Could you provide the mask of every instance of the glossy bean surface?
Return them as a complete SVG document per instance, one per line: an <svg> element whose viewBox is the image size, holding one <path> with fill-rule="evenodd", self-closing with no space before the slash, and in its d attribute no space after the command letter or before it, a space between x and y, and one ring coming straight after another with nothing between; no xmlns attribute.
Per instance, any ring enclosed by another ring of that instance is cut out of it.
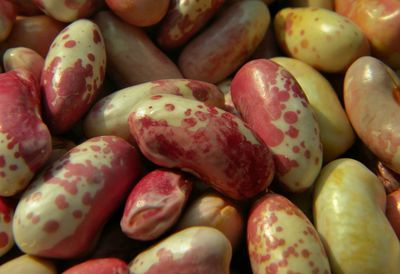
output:
<svg viewBox="0 0 400 274"><path fill-rule="evenodd" d="M87 274L91 273L102 274L129 274L128 265L123 261L119 259L115 258L101 258L97 259L93 259L85 261L70 268L61 273L64 274Z"/></svg>

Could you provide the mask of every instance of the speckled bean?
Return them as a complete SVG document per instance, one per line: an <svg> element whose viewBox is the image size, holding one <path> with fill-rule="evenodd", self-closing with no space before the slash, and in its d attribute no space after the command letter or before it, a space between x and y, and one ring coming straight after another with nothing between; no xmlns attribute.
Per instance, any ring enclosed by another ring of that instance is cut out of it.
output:
<svg viewBox="0 0 400 274"><path fill-rule="evenodd" d="M8 252L14 245L14 242L12 230L12 219L14 215L14 208L11 202L2 197L0 197L0 256L2 256Z"/></svg>
<svg viewBox="0 0 400 274"><path fill-rule="evenodd" d="M38 84L40 82L41 76L44 66L44 61L43 57L33 50L25 47L18 47L16 48L11 48L6 51L3 56L3 63L5 71L8 71L16 69L25 69L31 72L35 78Z"/></svg>
<svg viewBox="0 0 400 274"><path fill-rule="evenodd" d="M83 262L65 270L62 274L88 274L92 273L101 274L129 274L128 265L123 261L119 259L115 258L100 258L98 259L91 259Z"/></svg>
<svg viewBox="0 0 400 274"><path fill-rule="evenodd" d="M20 274L24 273L35 274L57 274L57 270L54 263L48 260L44 259L34 256L24 255L15 258L5 263L0 266L0 274Z"/></svg>
<svg viewBox="0 0 400 274"><path fill-rule="evenodd" d="M219 9L225 0L172 0L167 14L161 23L160 23L157 35L157 43L164 49L173 49L182 46L188 42L190 38L194 36L214 15Z"/></svg>
<svg viewBox="0 0 400 274"><path fill-rule="evenodd" d="M207 106L203 103L177 96L176 95L155 95L136 104L128 119L131 132L143 154L154 163L166 167L177 167L190 172L198 176L214 188L225 195L234 199L248 199L265 190L271 182L274 174L274 166L271 153L267 146L250 130L244 122L232 114L212 106Z"/></svg>
<svg viewBox="0 0 400 274"><path fill-rule="evenodd" d="M170 2L170 0L160 0L156 1L140 0L105 0L108 6L112 11L115 14L123 20L128 23L137 26L144 27L153 25L159 22L165 15L167 13Z"/></svg>
<svg viewBox="0 0 400 274"><path fill-rule="evenodd" d="M159 237L176 223L188 199L192 189L192 183L183 174L170 170L165 170L157 169L145 175L132 190L126 202L124 212L120 223L122 230L128 237L139 240L153 240Z"/></svg>
<svg viewBox="0 0 400 274"><path fill-rule="evenodd" d="M227 198L215 192L211 192L202 195L193 202L185 211L182 217L179 221L176 227L179 230L195 226L207 226L215 228L222 232L229 240L233 248L238 247L244 232L244 217L240 207Z"/></svg>
<svg viewBox="0 0 400 274"><path fill-rule="evenodd" d="M351 63L359 57L365 55L369 55L369 42L362 32L356 25L346 18L332 11L321 8L286 8L279 11L275 17L274 22L275 32L281 48L290 56L303 61L312 66L324 72L344 72Z"/></svg>
<svg viewBox="0 0 400 274"><path fill-rule="evenodd" d="M355 135L348 119L345 111L341 104L335 91L327 79L316 70L302 61L296 59L284 57L278 57L270 59L282 66L291 73L302 88L315 114L320 130L320 136L323 149L323 158L325 163L335 159L349 149L353 144L355 140Z"/></svg>
<svg viewBox="0 0 400 274"><path fill-rule="evenodd" d="M330 269L329 262L323 245L317 231L302 211L283 196L276 194L267 194L255 203L248 218L247 229L247 242L251 265L254 274L273 273L313 273L330 274Z"/></svg>
<svg viewBox="0 0 400 274"><path fill-rule="evenodd" d="M400 240L400 189L399 189L387 195L387 200L386 215L399 240Z"/></svg>
<svg viewBox="0 0 400 274"><path fill-rule="evenodd" d="M378 59L368 56L360 58L352 64L346 73L344 83L344 101L347 114L358 136L379 159L389 167L400 173L400 126L398 122L400 118L399 108L400 100L400 80L393 70L392 70Z"/></svg>
<svg viewBox="0 0 400 274"><path fill-rule="evenodd" d="M217 87L212 84L200 81L185 79L166 79L153 81L137 85L117 91L100 100L91 110L86 117L84 121L84 130L86 136L91 137L105 135L115 135L130 141L133 141L129 132L129 127L127 121L132 108L140 99L150 95L163 94L171 94L178 95L203 102L208 105L212 105L223 108L224 104L224 99L223 94L219 91Z"/></svg>
<svg viewBox="0 0 400 274"><path fill-rule="evenodd" d="M331 265L332 273L398 273L400 266L400 244L384 213L386 202L386 195L382 185L374 174L358 161L351 159L339 159L331 162L323 168L315 185L314 200L314 218L316 227L324 241L325 246Z"/></svg>
<svg viewBox="0 0 400 274"><path fill-rule="evenodd" d="M254 51L263 39L270 21L270 14L267 6L262 1L241 1L231 6L223 11L212 25L186 45L180 54L178 62L181 70L185 78L196 79L212 83L217 83L223 80L238 68Z"/></svg>
<svg viewBox="0 0 400 274"><path fill-rule="evenodd" d="M7 38L10 34L14 23L16 19L16 11L13 5L13 4L6 0L0 0L0 42L1 42L7 39Z"/></svg>
<svg viewBox="0 0 400 274"><path fill-rule="evenodd" d="M90 139L77 146L44 170L33 182L21 198L16 209L13 222L13 228L15 240L20 249L27 254L56 258L69 258L79 256L89 251L95 242L96 235L114 210L118 207L128 191L143 172L140 157L136 149L124 140L113 136L103 136Z"/></svg>
<svg viewBox="0 0 400 274"><path fill-rule="evenodd" d="M232 249L229 241L219 230L208 227L191 227L172 235L145 251L139 254L129 265L130 273L141 274L157 274L161 273L166 274L170 274L183 273L188 274L207 273L230 274L229 269L232 253Z"/></svg>
<svg viewBox="0 0 400 274"><path fill-rule="evenodd" d="M97 14L94 21L99 25L105 40L109 67L108 74L120 88L126 87L154 80L178 78L182 78L182 74L177 67L162 51L158 49L142 29L131 25L122 21L111 13L104 11Z"/></svg>
<svg viewBox="0 0 400 274"><path fill-rule="evenodd" d="M38 7L49 16L59 21L64 22L72 22L78 19L88 17L92 15L102 4L102 0L76 0L72 1L68 0L33 0L37 7Z"/></svg>
<svg viewBox="0 0 400 274"><path fill-rule="evenodd" d="M41 86L42 84L44 95L44 108L45 118L51 131L57 134L63 133L72 128L90 107L94 100L105 77L106 55L104 42L99 29L96 24L86 19L80 19L66 27L54 40L45 61L45 66L42 75Z"/></svg>
<svg viewBox="0 0 400 274"><path fill-rule="evenodd" d="M45 58L52 42L58 34L65 26L64 24L44 15L40 15L36 16L18 17L14 25L11 33L7 40L0 44L0 57L7 49L15 47L26 47L31 49L35 51Z"/></svg>
<svg viewBox="0 0 400 274"><path fill-rule="evenodd" d="M313 112L303 91L293 76L281 66L269 60L263 59L257 59L249 62L242 67L234 77L231 86L231 94L234 104L246 123L258 134L273 153L277 172L277 177L284 187L293 192L304 191L312 185L321 168L322 162L322 147L320 141L319 127Z"/></svg>
<svg viewBox="0 0 400 274"><path fill-rule="evenodd" d="M43 122L40 115L40 96L38 87L33 75L27 71L21 70L16 70L0 74L0 196L11 196L26 188L26 187L37 171L44 165L51 153L51 137L48 128Z"/></svg>

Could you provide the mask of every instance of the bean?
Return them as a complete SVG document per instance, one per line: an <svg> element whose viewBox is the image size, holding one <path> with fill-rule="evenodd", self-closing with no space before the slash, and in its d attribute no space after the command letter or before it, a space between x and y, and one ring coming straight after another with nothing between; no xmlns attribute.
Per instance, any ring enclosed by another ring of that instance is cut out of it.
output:
<svg viewBox="0 0 400 274"><path fill-rule="evenodd" d="M0 42L1 42L7 39L7 38L10 34L15 20L16 20L16 11L13 5L9 2L5 0L0 0Z"/></svg>
<svg viewBox="0 0 400 274"><path fill-rule="evenodd" d="M322 150L318 125L313 112L303 91L293 76L281 66L269 60L261 59L251 61L242 66L233 79L231 86L231 94L233 102L243 118L252 130L254 130L272 151L276 167L277 177L283 186L290 191L295 192L304 191L312 185L321 168L322 162Z"/></svg>
<svg viewBox="0 0 400 274"><path fill-rule="evenodd" d="M26 255L22 255L9 261L5 263L0 266L0 274L19 274L23 273L38 274L58 274L54 263L48 260L34 256Z"/></svg>
<svg viewBox="0 0 400 274"><path fill-rule="evenodd" d="M324 241L333 273L397 273L400 268L400 244L384 213L386 202L386 195L382 185L374 174L358 161L346 158L332 161L323 168L315 186L314 199L314 218L316 227Z"/></svg>
<svg viewBox="0 0 400 274"><path fill-rule="evenodd" d="M153 162L161 166L172 168L176 167L192 173L198 176L214 188L230 198L241 200L251 198L265 190L272 180L274 173L274 167L271 152L247 126L244 122L232 114L215 107L208 106L203 103L173 95L164 94L151 96L136 104L128 119L131 133L143 154Z"/></svg>
<svg viewBox="0 0 400 274"><path fill-rule="evenodd" d="M14 208L11 202L2 197L0 197L0 256L4 255L5 254L14 246L14 242L12 228L12 221L14 214Z"/></svg>
<svg viewBox="0 0 400 274"><path fill-rule="evenodd" d="M387 195L387 202L386 215L388 219L398 238L400 239L400 191L399 189Z"/></svg>
<svg viewBox="0 0 400 274"><path fill-rule="evenodd" d="M53 42L50 50L45 59L45 65L43 70L41 83L44 93L44 110L47 123L52 132L59 134L66 132L79 120L90 107L94 100L104 80L106 61L106 55L104 42L98 26L87 19L80 19L71 24L67 27L57 36Z"/></svg>
<svg viewBox="0 0 400 274"><path fill-rule="evenodd" d="M89 251L95 242L95 237L109 217L120 204L121 200L139 177L143 171L139 155L134 148L121 138L110 136L103 136L90 139L72 149L66 154L48 167L34 180L29 188L22 196L17 206L14 217L13 228L15 240L20 249L27 254L53 258L70 258L83 255Z"/></svg>
<svg viewBox="0 0 400 274"><path fill-rule="evenodd" d="M123 261L119 259L115 258L100 258L98 259L93 259L85 261L70 268L61 273L64 274L86 274L90 273L103 274L129 274L129 270L127 264Z"/></svg>
<svg viewBox="0 0 400 274"><path fill-rule="evenodd" d="M122 230L128 237L139 240L153 240L159 237L176 223L188 199L192 189L192 184L190 180L186 179L184 175L173 171L156 169L141 179L131 192L126 202L123 216L120 223Z"/></svg>

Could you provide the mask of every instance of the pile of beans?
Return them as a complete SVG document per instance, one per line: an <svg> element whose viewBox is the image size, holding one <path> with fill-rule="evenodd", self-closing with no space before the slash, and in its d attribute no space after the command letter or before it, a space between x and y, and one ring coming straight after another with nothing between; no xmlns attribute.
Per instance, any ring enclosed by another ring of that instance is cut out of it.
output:
<svg viewBox="0 0 400 274"><path fill-rule="evenodd" d="M0 274L152 273L156 274L295 273L396 274L400 273L400 50L400 2L396 0L303 0L299 1L281 0L0 0L0 201Z"/></svg>

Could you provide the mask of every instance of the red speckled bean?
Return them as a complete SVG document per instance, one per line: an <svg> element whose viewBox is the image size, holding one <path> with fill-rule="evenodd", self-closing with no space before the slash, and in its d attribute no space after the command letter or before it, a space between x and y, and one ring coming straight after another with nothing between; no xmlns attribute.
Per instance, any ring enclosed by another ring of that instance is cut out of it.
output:
<svg viewBox="0 0 400 274"><path fill-rule="evenodd" d="M224 10L218 19L207 29L194 39L184 48L179 57L179 67L186 78L197 79L212 83L216 83L222 81L241 65L254 51L263 39L270 21L270 14L267 6L262 1L241 1Z"/></svg>
<svg viewBox="0 0 400 274"><path fill-rule="evenodd" d="M400 126L398 122L400 118L399 106L400 102L400 80L394 71L379 60L373 57L366 56L358 59L350 66L346 73L344 83L344 99L346 111L353 126L359 137L378 158L389 167L397 172L400 172Z"/></svg>
<svg viewBox="0 0 400 274"><path fill-rule="evenodd" d="M79 256L88 251L94 243L96 236L113 211L118 207L126 194L141 174L143 172L140 157L136 149L124 140L113 136L103 136L90 139L79 145L48 167L34 180L30 187L22 196L17 206L14 217L13 228L16 243L22 251L28 254L56 258L69 258Z"/></svg>
<svg viewBox="0 0 400 274"><path fill-rule="evenodd" d="M45 117L50 129L57 134L62 133L70 129L84 114L88 110L95 98L104 79L105 74L106 56L105 48L103 38L97 25L86 19L81 19L71 24L62 31L54 40L45 61L45 66L42 75L42 85L44 93L44 107Z"/></svg>
<svg viewBox="0 0 400 274"><path fill-rule="evenodd" d="M247 240L248 248L253 274L272 273L313 273L330 274L330 269L329 262L323 245L317 231L301 210L284 197L277 194L267 194L262 198L256 202L249 215L247 227Z"/></svg>
<svg viewBox="0 0 400 274"><path fill-rule="evenodd" d="M7 49L15 47L26 47L31 49L35 51L45 58L52 42L58 34L65 26L64 24L44 15L38 15L40 16L18 17L14 25L11 33L7 40L0 44L0 55L2 55Z"/></svg>
<svg viewBox="0 0 400 274"><path fill-rule="evenodd" d="M8 37L11 32L14 22L16 19L16 11L13 5L13 4L6 0L0 0L0 42L4 41Z"/></svg>
<svg viewBox="0 0 400 274"><path fill-rule="evenodd" d="M236 73L231 85L231 94L233 102L243 118L249 125L263 140L273 153L279 181L289 190L293 192L303 191L312 185L321 168L322 162L322 149L317 121L305 95L297 82L291 74L281 66L271 61L259 59L247 63Z"/></svg>
<svg viewBox="0 0 400 274"><path fill-rule="evenodd" d="M129 274L128 265L123 261L119 259L115 258L100 258L98 259L92 259L76 265L61 273L64 274L89 274L93 273L100 274Z"/></svg>
<svg viewBox="0 0 400 274"><path fill-rule="evenodd" d="M398 238L400 239L400 190L396 190L398 191L393 192L388 195L387 200L386 215L390 223Z"/></svg>
<svg viewBox="0 0 400 274"><path fill-rule="evenodd" d="M170 0L160 0L156 1L140 0L106 0L107 4L112 11L123 20L128 23L133 25L138 26L144 27L153 25L159 22L165 15L167 13Z"/></svg>
<svg viewBox="0 0 400 274"><path fill-rule="evenodd" d="M14 241L12 231L12 219L14 215L14 209L10 202L5 199L6 198L0 197L0 256L1 256L8 252L14 245Z"/></svg>
<svg viewBox="0 0 400 274"><path fill-rule="evenodd" d="M210 20L219 9L225 0L172 0L167 14L159 26L157 37L158 44L165 49L172 49L177 48L185 44Z"/></svg>
<svg viewBox="0 0 400 274"><path fill-rule="evenodd" d="M59 21L64 22L72 22L80 18L90 17L95 11L95 10L103 4L101 0L47 0L34 0L34 3L44 12L51 17Z"/></svg>
<svg viewBox="0 0 400 274"><path fill-rule="evenodd" d="M222 108L224 105L224 97L220 90L212 84L195 80L183 79L166 79L153 81L129 87L113 93L99 101L91 110L84 121L84 129L86 136L91 137L105 135L115 135L128 140L132 141L127 121L133 105L146 96L158 94L173 94L200 101L206 104Z"/></svg>
<svg viewBox="0 0 400 274"><path fill-rule="evenodd" d="M21 70L16 70L0 74L0 196L11 196L24 189L28 184L35 174L43 165L47 160L51 152L51 137L48 128L43 122L40 116L40 97L37 83L34 78L34 76L27 71Z"/></svg>
<svg viewBox="0 0 400 274"><path fill-rule="evenodd" d="M43 57L33 50L28 48L22 47L18 47L16 48L11 48L7 50L4 54L3 58L3 62L5 71L8 71L16 69L25 69L31 72L35 78L38 83L40 82L41 76L44 66L44 61Z"/></svg>
<svg viewBox="0 0 400 274"><path fill-rule="evenodd" d="M229 241L221 232L216 229L208 227L192 227L174 234L152 247L138 255L129 265L130 273L162 274L174 274L181 273L190 274L209 273L228 274L232 253L232 249Z"/></svg>
<svg viewBox="0 0 400 274"><path fill-rule="evenodd" d="M131 133L145 156L156 164L169 168L177 167L195 174L207 182L214 188L225 195L234 199L248 199L265 190L271 182L274 174L274 165L270 151L247 126L244 122L232 114L215 107L208 106L203 103L177 96L176 95L155 95L136 104L128 120Z"/></svg>
<svg viewBox="0 0 400 274"><path fill-rule="evenodd" d="M139 240L153 240L159 237L173 225L179 217L188 199L192 189L192 183L186 179L184 175L173 171L158 169L148 174L143 178L139 182L134 188L130 194L125 205L123 216L121 220L121 228L124 233L131 238Z"/></svg>
<svg viewBox="0 0 400 274"><path fill-rule="evenodd" d="M104 37L106 46L109 66L109 76L121 87L126 87L154 80L178 78L182 78L182 75L176 65L161 51L153 43L142 29L131 25L122 21L111 13L106 11L97 13L95 20L99 26Z"/></svg>

